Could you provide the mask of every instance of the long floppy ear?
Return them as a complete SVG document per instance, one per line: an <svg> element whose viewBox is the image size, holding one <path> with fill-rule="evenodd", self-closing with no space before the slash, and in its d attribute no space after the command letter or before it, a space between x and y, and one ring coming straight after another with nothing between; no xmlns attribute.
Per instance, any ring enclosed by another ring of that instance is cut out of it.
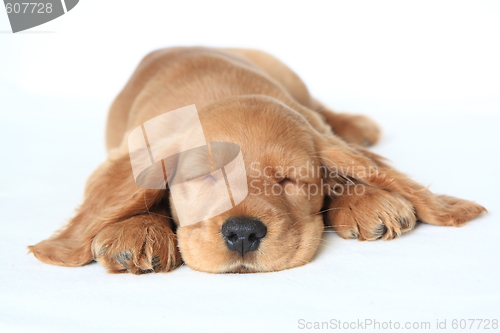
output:
<svg viewBox="0 0 500 333"><path fill-rule="evenodd" d="M87 181L84 200L83 204L78 208L77 213L62 230L58 231L50 238L27 248L42 262L64 266L77 266L92 262L91 246L92 240L99 231L107 225L123 220L132 216L145 213L165 196L165 190L154 190L141 188L135 184L128 153L117 157L109 159L97 168Z"/></svg>
<svg viewBox="0 0 500 333"><path fill-rule="evenodd" d="M330 177L350 180L381 189L394 192L402 196L413 204L417 217L420 221L436 225L459 226L487 210L480 205L473 202L445 195L436 195L423 186L413 181L384 162L383 158L357 145L350 145L335 137L321 137L317 142L323 165L331 172Z"/></svg>

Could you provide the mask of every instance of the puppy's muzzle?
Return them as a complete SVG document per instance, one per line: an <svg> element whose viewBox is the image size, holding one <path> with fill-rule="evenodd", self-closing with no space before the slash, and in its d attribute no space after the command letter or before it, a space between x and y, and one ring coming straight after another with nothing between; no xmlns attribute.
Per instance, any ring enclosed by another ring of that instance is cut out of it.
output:
<svg viewBox="0 0 500 333"><path fill-rule="evenodd" d="M257 218L248 217L242 216L244 217L231 217L222 225L221 232L223 237L229 249L238 252L243 256L248 252L258 249L260 242L267 234L267 227Z"/></svg>

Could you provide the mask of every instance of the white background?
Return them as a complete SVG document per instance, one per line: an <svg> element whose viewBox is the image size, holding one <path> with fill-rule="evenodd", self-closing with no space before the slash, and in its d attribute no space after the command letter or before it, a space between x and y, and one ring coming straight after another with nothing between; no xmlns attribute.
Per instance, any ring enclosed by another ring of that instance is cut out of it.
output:
<svg viewBox="0 0 500 333"><path fill-rule="evenodd" d="M115 331L190 332L286 332L301 331L299 322L370 319L386 322L430 322L433 332L437 321L447 321L447 329L452 332L452 319L500 319L499 219L500 155L500 3L496 1L314 1L303 2L265 1L82 1L69 13L51 22L13 35L5 11L0 8L0 218L0 332L104 332ZM395 166L435 191L477 201L490 211L461 229L420 225L412 232L392 241L362 242L341 239L334 234L325 234L321 249L312 263L299 268L276 273L241 275L214 275L192 271L186 265L168 274L130 275L109 275L97 264L74 268L45 265L27 254L26 246L47 238L69 218L81 200L85 179L104 158L104 123L108 107L143 55L155 48L179 45L199 45L261 48L279 57L300 74L314 95L335 109L370 115L384 128L384 138L374 150L392 160Z"/></svg>

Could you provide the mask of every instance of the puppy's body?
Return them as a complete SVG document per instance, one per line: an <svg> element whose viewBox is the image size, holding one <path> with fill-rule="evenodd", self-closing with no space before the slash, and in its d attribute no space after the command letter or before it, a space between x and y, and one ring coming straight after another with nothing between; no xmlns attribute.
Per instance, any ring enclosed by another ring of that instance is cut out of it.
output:
<svg viewBox="0 0 500 333"><path fill-rule="evenodd" d="M108 160L96 170L87 183L84 203L65 229L31 248L36 258L49 263L70 266L81 265L97 259L112 272L129 272L168 271L184 261L194 269L211 272L243 272L274 271L298 266L310 261L318 248L324 223L331 226L341 237L368 240L381 238L390 239L413 228L417 220L438 225L459 225L484 211L483 207L471 202L446 196L435 195L385 164L380 157L360 147L375 143L380 135L377 126L367 117L332 113L311 97L302 81L286 66L270 55L254 50L191 48L173 48L154 52L145 57L110 109L107 128ZM239 145L245 161L250 192L243 202L227 212L193 225L178 227L177 214L167 191L142 189L135 184L132 175L127 144L128 133L148 120L169 111L195 103L208 142L231 142ZM251 251L235 250L223 226L237 223L247 226L259 224L265 231ZM265 192L268 186L285 189L278 195ZM341 187L343 193L324 192L326 183L328 189ZM349 191L361 186L363 193ZM306 174L299 174L298 169L306 170ZM313 194L311 188L322 189Z"/></svg>
<svg viewBox="0 0 500 333"><path fill-rule="evenodd" d="M125 132L164 112L193 104L200 110L213 103L231 97L249 95L271 96L304 116L314 128L322 133L331 132L331 128L316 114L310 110L320 111L324 109L320 104L311 98L306 87L297 75L281 62L269 55L256 50L191 48L175 48L156 51L145 57L128 83L112 105L109 114L107 130L107 150L117 147L125 137ZM371 124L375 130L370 139L376 141L378 137L375 124Z"/></svg>

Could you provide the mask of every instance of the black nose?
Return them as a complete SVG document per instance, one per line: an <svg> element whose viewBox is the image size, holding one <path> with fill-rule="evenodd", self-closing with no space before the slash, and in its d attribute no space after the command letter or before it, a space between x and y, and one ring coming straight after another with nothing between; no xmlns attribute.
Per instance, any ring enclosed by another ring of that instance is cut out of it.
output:
<svg viewBox="0 0 500 333"><path fill-rule="evenodd" d="M265 237L267 230L266 226L258 219L249 217L231 217L222 225L221 232L229 249L239 252L242 256L247 252L256 250L259 246L261 239Z"/></svg>

